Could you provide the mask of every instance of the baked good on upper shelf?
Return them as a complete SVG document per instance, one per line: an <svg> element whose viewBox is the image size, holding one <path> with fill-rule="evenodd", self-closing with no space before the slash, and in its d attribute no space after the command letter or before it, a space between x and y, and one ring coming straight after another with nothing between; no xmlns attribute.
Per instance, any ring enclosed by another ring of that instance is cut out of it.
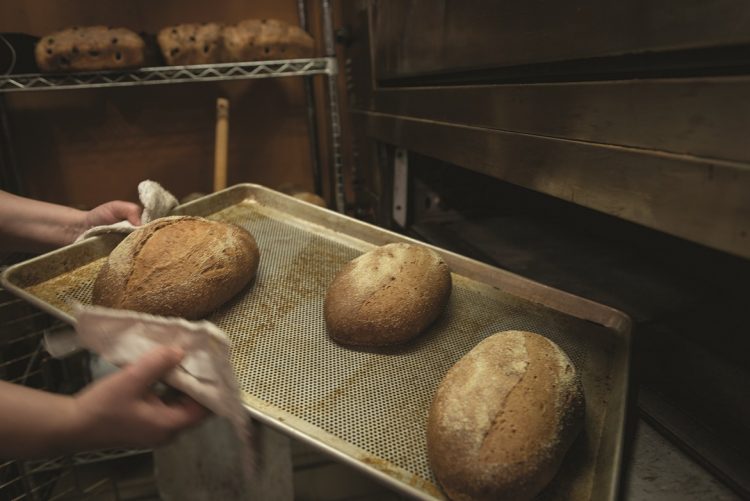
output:
<svg viewBox="0 0 750 501"><path fill-rule="evenodd" d="M233 224L186 216L172 216L158 219L138 229L129 235L111 252L94 283L93 304L114 308L127 309L157 315L199 319L209 314L234 296L250 282L257 272L259 261L259 252L256 241L249 232Z"/></svg>
<svg viewBox="0 0 750 501"><path fill-rule="evenodd" d="M232 25L223 25L215 23L187 24L166 27L160 30L157 38L162 55L168 65L213 64L211 63L304 58L313 56L314 41L311 36L300 28L280 20L268 19L248 19Z"/></svg>
<svg viewBox="0 0 750 501"><path fill-rule="evenodd" d="M159 31L157 38L161 52L167 64L172 65L214 64L222 61L223 41L222 35L223 26L216 23L190 23L167 27Z"/></svg>
<svg viewBox="0 0 750 501"><path fill-rule="evenodd" d="M299 27L279 20L269 19L247 19L234 25L226 26L224 30L224 61L229 62L261 60L274 60L313 57L314 42L311 36Z"/></svg>
<svg viewBox="0 0 750 501"><path fill-rule="evenodd" d="M134 68L143 66L145 57L145 42L137 33L125 28L115 28L103 26L92 26L88 27L72 27L44 36L37 44L35 50L35 59L41 72L92 71Z"/></svg>

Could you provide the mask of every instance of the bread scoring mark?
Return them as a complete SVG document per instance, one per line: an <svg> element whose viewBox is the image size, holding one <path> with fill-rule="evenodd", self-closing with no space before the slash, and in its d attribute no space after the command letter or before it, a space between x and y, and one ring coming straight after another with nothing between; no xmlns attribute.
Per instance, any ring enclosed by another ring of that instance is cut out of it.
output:
<svg viewBox="0 0 750 501"><path fill-rule="evenodd" d="M436 253L427 248L417 245L400 243L384 245L354 259L339 271L327 291L324 312L329 333L334 340L345 344L370 346L391 345L405 342L424 331L444 309L450 295L451 287L450 273L447 266Z"/></svg>
<svg viewBox="0 0 750 501"><path fill-rule="evenodd" d="M518 331L509 331L502 335L503 346L496 350L494 346L498 341L493 335L479 343L449 372L446 379L458 376L460 391L450 392L443 402L443 425L450 434L459 434L470 442L467 449L477 455L494 422L502 412L507 397L522 379L529 364L529 359L523 333Z"/></svg>
<svg viewBox="0 0 750 501"><path fill-rule="evenodd" d="M573 366L559 347L544 336L520 331L506 331L487 338L456 363L442 382L430 410L430 422L428 426L428 449L433 470L438 480L452 499L530 499L550 481L579 430L584 416L583 395ZM481 378L487 366L496 363L508 369L500 376L512 373L521 367L518 356L527 365L514 385L503 379ZM485 394L466 391L468 380L481 380L505 396L494 407ZM480 428L461 428L456 424L455 413L479 413L483 419L474 419ZM454 416L448 413L447 395L459 401L451 403ZM476 435L481 435L481 444L477 446ZM523 346L523 356L518 344L519 339ZM514 360L505 357L515 352Z"/></svg>
<svg viewBox="0 0 750 501"><path fill-rule="evenodd" d="M256 273L259 260L257 245L251 234L233 225L187 216L175 216L158 220L139 229L140 237L134 233L124 240L111 254L103 269L112 264L114 272L105 274L104 280L115 281L119 295L108 299L100 296L103 305L163 315L173 315L195 318L201 317L222 304L248 283ZM205 245L182 245L186 232L199 230L204 236ZM185 220L192 220L192 224L162 231L166 227ZM95 291L102 288L101 273L95 284ZM220 256L221 262L217 265L211 262L211 257ZM182 307L186 303L198 305L195 309ZM177 263L184 263L181 269L172 267Z"/></svg>
<svg viewBox="0 0 750 501"><path fill-rule="evenodd" d="M361 296L370 296L377 292L389 282L394 281L404 270L404 266L410 264L415 266L414 253L419 251L419 260L430 266L438 265L442 260L435 252L424 247L403 243L395 243L383 246L363 254L351 262L353 266L349 272L355 293Z"/></svg>
<svg viewBox="0 0 750 501"><path fill-rule="evenodd" d="M136 261L140 252L145 246L148 241L153 237L156 231L184 219L195 219L195 218L176 216L163 218L149 224L138 230L139 232L140 238L132 252L132 257L126 256L128 260ZM130 281L135 269L135 266L130 265L128 273L124 282L123 292L129 289ZM134 232L133 238L138 238ZM117 255L113 257L117 260ZM146 228L150 228L147 232Z"/></svg>

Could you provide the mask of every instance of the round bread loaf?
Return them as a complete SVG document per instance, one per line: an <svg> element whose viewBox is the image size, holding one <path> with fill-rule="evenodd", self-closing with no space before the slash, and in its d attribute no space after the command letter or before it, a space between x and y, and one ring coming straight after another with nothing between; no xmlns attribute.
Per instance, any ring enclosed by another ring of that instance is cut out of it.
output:
<svg viewBox="0 0 750 501"><path fill-rule="evenodd" d="M328 289L324 306L325 319L331 338L343 344L363 346L381 346L402 343L416 336L430 325L444 309L451 293L451 276L447 265L437 253L423 246L403 243L396 243L379 247L356 258L339 271Z"/></svg>
<svg viewBox="0 0 750 501"><path fill-rule="evenodd" d="M157 36L158 44L165 61L169 65L186 65L218 63L222 61L223 45L222 35L224 27L217 23L188 23L179 25L166 27L160 30Z"/></svg>
<svg viewBox="0 0 750 501"><path fill-rule="evenodd" d="M255 275L259 262L259 251L253 236L239 226L195 217L173 216L156 220L138 229L126 237L111 253L98 275L94 285L93 304L114 308L133 310L158 315L196 319L204 317L238 293Z"/></svg>
<svg viewBox="0 0 750 501"><path fill-rule="evenodd" d="M573 365L564 352L553 342L537 334L519 331L507 331L492 335L477 345L451 368L440 385L430 408L427 435L428 454L433 472L449 498L456 500L525 500L535 497L555 475L567 451L582 427L585 410L583 391Z"/></svg>

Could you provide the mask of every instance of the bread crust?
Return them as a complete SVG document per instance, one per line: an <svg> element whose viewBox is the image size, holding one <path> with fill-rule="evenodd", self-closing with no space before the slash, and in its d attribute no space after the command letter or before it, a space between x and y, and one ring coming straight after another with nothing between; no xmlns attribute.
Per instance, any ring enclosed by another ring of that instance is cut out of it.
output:
<svg viewBox="0 0 750 501"><path fill-rule="evenodd" d="M519 500L532 499L549 483L559 468L567 451L582 428L585 410L582 386L572 363L561 349L547 338L530 332L508 331L492 335L480 343L451 368L438 388L429 412L427 435L428 454L433 472L449 498L453 500Z"/></svg>
<svg viewBox="0 0 750 501"><path fill-rule="evenodd" d="M168 65L208 64L212 63L287 59L309 57L313 55L314 42L311 36L300 28L280 20L270 19L246 19L235 24L225 25L214 23L191 23L165 27L159 33L157 38L161 52Z"/></svg>
<svg viewBox="0 0 750 501"><path fill-rule="evenodd" d="M73 27L55 32L40 39L35 48L35 59L40 70L44 72L71 71L92 71L141 67L145 62L146 43L137 33L125 28L114 28L103 26L91 26L89 27Z"/></svg>
<svg viewBox="0 0 750 501"><path fill-rule="evenodd" d="M94 283L93 302L98 305L166 316L174 316L192 319L202 318L226 302L248 284L256 274L259 262L258 246L251 234L235 225L194 217L174 216L159 219L140 228L126 237L111 253Z"/></svg>
<svg viewBox="0 0 750 501"><path fill-rule="evenodd" d="M329 335L339 343L358 346L383 346L403 343L413 338L425 330L445 308L452 288L451 276L447 265L437 253L423 246L401 243L379 247L353 260L341 269L327 290L324 306L324 313Z"/></svg>
<svg viewBox="0 0 750 501"><path fill-rule="evenodd" d="M220 63L223 59L224 46L223 41L223 25L215 23L188 23L175 26L166 27L159 31L157 39L162 55L168 65L187 65Z"/></svg>
<svg viewBox="0 0 750 501"><path fill-rule="evenodd" d="M224 31L225 50L223 59L227 62L261 60L272 60L311 57L313 53L314 42L311 36L299 27L274 19L248 19L227 27Z"/></svg>

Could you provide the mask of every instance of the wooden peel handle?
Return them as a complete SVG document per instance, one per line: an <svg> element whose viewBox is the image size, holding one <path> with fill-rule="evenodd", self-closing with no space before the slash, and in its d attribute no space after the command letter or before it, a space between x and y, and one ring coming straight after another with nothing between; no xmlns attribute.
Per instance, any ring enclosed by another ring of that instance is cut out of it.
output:
<svg viewBox="0 0 750 501"><path fill-rule="evenodd" d="M229 101L225 98L217 98L217 105L216 127L215 140L214 179L214 191L218 191L226 188L227 180L227 162L228 140L229 118Z"/></svg>

